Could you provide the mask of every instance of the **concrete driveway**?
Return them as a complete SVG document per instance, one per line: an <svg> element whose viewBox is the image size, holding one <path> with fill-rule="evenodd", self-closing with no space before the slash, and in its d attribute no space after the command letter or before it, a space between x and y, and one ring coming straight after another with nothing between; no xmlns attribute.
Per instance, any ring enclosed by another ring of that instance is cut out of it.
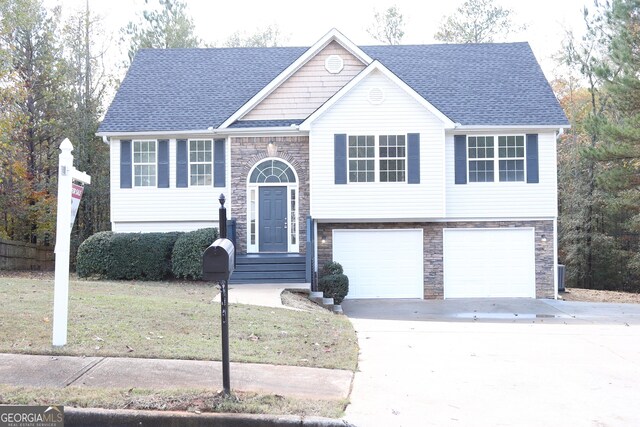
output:
<svg viewBox="0 0 640 427"><path fill-rule="evenodd" d="M640 395L640 305L581 303L546 300L495 299L470 300L423 301L417 300L345 300L342 307L356 328L361 351L358 369L345 419L358 426L640 426L638 399Z"/></svg>

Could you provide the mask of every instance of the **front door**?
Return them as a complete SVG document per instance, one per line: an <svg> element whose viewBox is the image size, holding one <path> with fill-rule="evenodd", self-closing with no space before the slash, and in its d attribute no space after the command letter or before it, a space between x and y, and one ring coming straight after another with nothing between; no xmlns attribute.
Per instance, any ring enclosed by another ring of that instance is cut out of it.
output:
<svg viewBox="0 0 640 427"><path fill-rule="evenodd" d="M286 252L288 249L287 232L287 186L259 187L259 250L262 252Z"/></svg>

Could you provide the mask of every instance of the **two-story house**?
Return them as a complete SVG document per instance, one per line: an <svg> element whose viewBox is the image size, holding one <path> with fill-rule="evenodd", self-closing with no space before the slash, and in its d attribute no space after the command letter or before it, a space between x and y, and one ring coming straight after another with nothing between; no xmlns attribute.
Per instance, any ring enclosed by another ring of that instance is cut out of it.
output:
<svg viewBox="0 0 640 427"><path fill-rule="evenodd" d="M229 213L236 221L236 242L239 258L253 259L283 253L282 260L313 253L313 270L330 260L341 262L350 280L349 298L555 297L557 293L557 226L556 136L568 122L527 43L444 45L356 46L337 30L332 30L311 47L140 50L135 58L98 131L111 148L111 222L115 232L185 231L217 225L218 195L225 194Z"/></svg>

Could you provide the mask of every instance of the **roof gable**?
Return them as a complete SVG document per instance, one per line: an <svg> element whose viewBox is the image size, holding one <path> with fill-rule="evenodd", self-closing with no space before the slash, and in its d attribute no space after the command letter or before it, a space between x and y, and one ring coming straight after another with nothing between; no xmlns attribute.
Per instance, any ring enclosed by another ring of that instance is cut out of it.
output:
<svg viewBox="0 0 640 427"><path fill-rule="evenodd" d="M284 81L262 100L244 115L240 120L270 120L293 119L305 119L366 67L364 63L334 39L325 47L311 58L293 74ZM337 56L342 62L342 70L332 73L326 69L325 62L329 59L336 59Z"/></svg>
<svg viewBox="0 0 640 427"><path fill-rule="evenodd" d="M224 129L242 117L256 106L314 57L331 43L336 42L364 64L368 64L372 61L370 57L355 45L336 29L332 29L315 44L311 47L294 62L283 71L246 103L242 106L219 126Z"/></svg>
<svg viewBox="0 0 640 427"><path fill-rule="evenodd" d="M327 111L353 88L374 71L377 70L416 101L423 107L439 119L443 124L445 128L453 128L455 123L431 104L408 85L400 79L385 66L377 60L374 60L369 66L353 79L324 104L299 125L301 130L310 130L311 125L315 120L321 116Z"/></svg>

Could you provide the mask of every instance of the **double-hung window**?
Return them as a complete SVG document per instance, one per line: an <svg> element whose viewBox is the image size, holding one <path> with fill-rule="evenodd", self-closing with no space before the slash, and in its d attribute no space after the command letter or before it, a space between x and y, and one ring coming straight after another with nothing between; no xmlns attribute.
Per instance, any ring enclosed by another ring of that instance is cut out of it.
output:
<svg viewBox="0 0 640 427"><path fill-rule="evenodd" d="M500 182L511 181L524 181L525 173L525 144L523 134L516 136L498 136L499 177Z"/></svg>
<svg viewBox="0 0 640 427"><path fill-rule="evenodd" d="M133 140L133 160L134 182L135 187L155 187L157 180L156 159L157 161L157 144L155 140Z"/></svg>
<svg viewBox="0 0 640 427"><path fill-rule="evenodd" d="M353 136L349 136L348 145L349 182L375 182L375 136L371 135L363 135Z"/></svg>
<svg viewBox="0 0 640 427"><path fill-rule="evenodd" d="M380 177L380 182L405 182L406 160L406 139L405 135L379 135Z"/></svg>
<svg viewBox="0 0 640 427"><path fill-rule="evenodd" d="M525 182L525 143L523 135L505 135L503 136L469 136L467 140L469 182Z"/></svg>
<svg viewBox="0 0 640 427"><path fill-rule="evenodd" d="M407 154L406 135L349 135L348 140L348 178L350 183L363 182L406 182L406 160Z"/></svg>
<svg viewBox="0 0 640 427"><path fill-rule="evenodd" d="M189 159L190 181L190 186L212 186L212 181L213 155L212 148L212 140L189 140Z"/></svg>

